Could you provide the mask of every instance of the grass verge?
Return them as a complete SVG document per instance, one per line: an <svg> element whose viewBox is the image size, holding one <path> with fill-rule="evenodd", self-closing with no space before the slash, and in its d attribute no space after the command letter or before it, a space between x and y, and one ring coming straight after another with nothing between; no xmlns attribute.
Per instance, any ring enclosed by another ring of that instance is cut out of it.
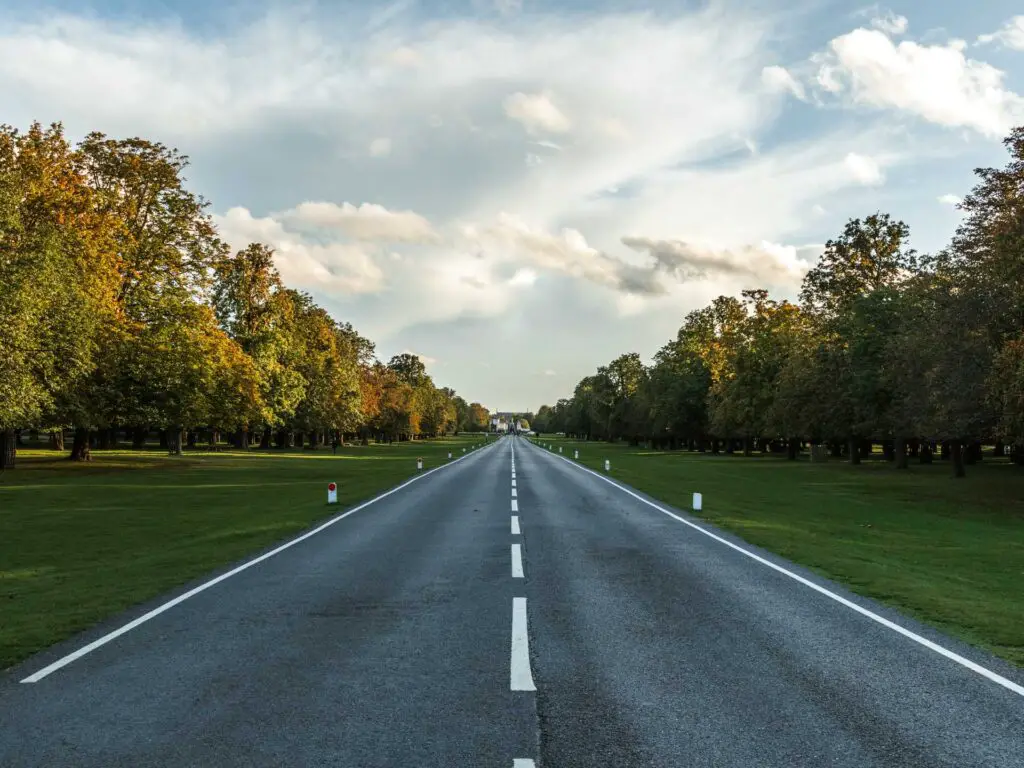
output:
<svg viewBox="0 0 1024 768"><path fill-rule="evenodd" d="M710 456L695 453L653 451L621 445L542 438L534 442L561 446L567 459L578 449L581 463L603 473L604 459L611 460L611 476L681 509L690 509L693 491L703 493L702 518L778 554L980 647L1024 667L1024 614L1020 589L1024 579L1024 473L1010 464L983 463L968 468L968 478L955 480L945 462L898 471L882 460L851 466L835 460L822 464L771 457Z"/></svg>
<svg viewBox="0 0 1024 768"><path fill-rule="evenodd" d="M457 457L483 436L409 443L345 447L334 456L329 448L317 451L192 453L175 458L159 452L94 451L94 462L78 465L47 451L18 451L18 468L0 475L0 670L107 617L297 533L345 507L377 494L416 474L416 457L423 457L425 470L446 463L449 450ZM326 484L332 480L339 484L339 507L326 505Z"/></svg>

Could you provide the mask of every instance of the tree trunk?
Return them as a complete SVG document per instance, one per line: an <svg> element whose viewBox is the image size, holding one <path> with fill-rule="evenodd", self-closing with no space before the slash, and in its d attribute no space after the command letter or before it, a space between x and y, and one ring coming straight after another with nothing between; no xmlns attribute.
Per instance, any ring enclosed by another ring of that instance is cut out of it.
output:
<svg viewBox="0 0 1024 768"><path fill-rule="evenodd" d="M168 439L168 434L167 430L160 430L159 435L159 447L166 450L169 446Z"/></svg>
<svg viewBox="0 0 1024 768"><path fill-rule="evenodd" d="M132 450L145 450L146 442L148 435L148 429L145 427L136 427L132 429Z"/></svg>
<svg viewBox="0 0 1024 768"><path fill-rule="evenodd" d="M69 458L74 461L91 461L90 438L89 430L85 428L76 427L74 433L73 444Z"/></svg>
<svg viewBox="0 0 1024 768"><path fill-rule="evenodd" d="M842 443L838 440L829 441L830 456L833 458L842 458Z"/></svg>
<svg viewBox="0 0 1024 768"><path fill-rule="evenodd" d="M907 441L902 437L896 437L894 441L895 465L896 469L908 469Z"/></svg>
<svg viewBox="0 0 1024 768"><path fill-rule="evenodd" d="M182 438L183 428L179 427L175 428L167 429L168 445L168 450L171 455L182 455Z"/></svg>
<svg viewBox="0 0 1024 768"><path fill-rule="evenodd" d="M189 430L186 437L187 443L187 447L191 449L195 448L197 443L198 437L196 430Z"/></svg>
<svg viewBox="0 0 1024 768"><path fill-rule="evenodd" d="M270 427L265 427L262 432L260 443L260 448L265 450L271 448L272 431Z"/></svg>
<svg viewBox="0 0 1024 768"><path fill-rule="evenodd" d="M1011 451L1011 459L1014 464L1018 466L1024 467L1024 442L1016 442Z"/></svg>
<svg viewBox="0 0 1024 768"><path fill-rule="evenodd" d="M752 452L751 439L748 437L743 437L743 454L746 458L752 456Z"/></svg>
<svg viewBox="0 0 1024 768"><path fill-rule="evenodd" d="M787 460L796 460L799 452L799 440L791 437L787 441Z"/></svg>
<svg viewBox="0 0 1024 768"><path fill-rule="evenodd" d="M896 456L896 452L895 445L893 440L883 440L882 447L883 445L883 456L886 461L893 461Z"/></svg>
<svg viewBox="0 0 1024 768"><path fill-rule="evenodd" d="M930 443L924 442L920 444L919 453L919 463L923 465L929 465L933 463L933 449Z"/></svg>
<svg viewBox="0 0 1024 768"><path fill-rule="evenodd" d="M239 439L239 449L247 451L250 445L249 439L250 437L248 426L243 426L240 432Z"/></svg>
<svg viewBox="0 0 1024 768"><path fill-rule="evenodd" d="M852 465L857 465L860 463L861 445L861 440L856 437L850 437L848 443L849 463Z"/></svg>
<svg viewBox="0 0 1024 768"><path fill-rule="evenodd" d="M1003 442L998 440L995 442L993 456L996 457L1001 457L1005 456L1005 446Z"/></svg>
<svg viewBox="0 0 1024 768"><path fill-rule="evenodd" d="M216 448L217 445L220 439L220 434L219 430L215 428L211 428L209 435L209 444L211 448Z"/></svg>
<svg viewBox="0 0 1024 768"><path fill-rule="evenodd" d="M949 442L949 451L951 455L954 469L954 478L965 478L964 449L964 444L959 440L954 440Z"/></svg>
<svg viewBox="0 0 1024 768"><path fill-rule="evenodd" d="M64 442L64 434L63 429L59 429L50 431L49 440L49 449L61 452L65 449Z"/></svg>
<svg viewBox="0 0 1024 768"><path fill-rule="evenodd" d="M10 429L0 432L0 471L14 468L16 463L17 437L15 431Z"/></svg>

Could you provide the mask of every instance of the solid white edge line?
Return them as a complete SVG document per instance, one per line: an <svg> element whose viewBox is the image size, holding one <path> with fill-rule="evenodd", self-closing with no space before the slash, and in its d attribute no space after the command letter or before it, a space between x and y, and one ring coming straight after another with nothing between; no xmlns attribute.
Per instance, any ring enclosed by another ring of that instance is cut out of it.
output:
<svg viewBox="0 0 1024 768"><path fill-rule="evenodd" d="M517 758L513 760L513 768L536 768L535 761L531 759Z"/></svg>
<svg viewBox="0 0 1024 768"><path fill-rule="evenodd" d="M530 666L527 626L527 605L525 597L514 597L513 602L513 608L511 642L511 657L510 686L512 691L536 691Z"/></svg>
<svg viewBox="0 0 1024 768"><path fill-rule="evenodd" d="M511 511L513 512L517 512L519 511L518 507L518 503L516 499L512 499L511 502Z"/></svg>
<svg viewBox="0 0 1024 768"><path fill-rule="evenodd" d="M20 681L20 683L35 683L49 675L190 598L231 577L290 548L295 545L319 533L351 515L379 501L436 472L453 466L464 459L478 454L474 452L414 476L401 484L323 523L314 529L305 533L266 553L244 563L227 572L207 581L150 611L75 651L59 659Z"/></svg>
<svg viewBox="0 0 1024 768"><path fill-rule="evenodd" d="M518 516L513 515L511 518L511 535L521 535L519 520Z"/></svg>
<svg viewBox="0 0 1024 768"><path fill-rule="evenodd" d="M511 544L511 558L512 578L522 578L524 577L521 553L521 544Z"/></svg>
<svg viewBox="0 0 1024 768"><path fill-rule="evenodd" d="M551 454L557 458L617 488L628 495L708 537L802 584L884 626L1021 696L1024 696L1024 687L988 669L841 596L789 570L755 554L648 500L633 491L602 475L563 456Z"/></svg>

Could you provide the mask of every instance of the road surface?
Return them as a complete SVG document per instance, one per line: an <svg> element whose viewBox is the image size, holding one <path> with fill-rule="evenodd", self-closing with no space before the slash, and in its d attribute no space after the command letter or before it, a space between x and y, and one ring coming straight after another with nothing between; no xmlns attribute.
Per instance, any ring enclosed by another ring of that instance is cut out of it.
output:
<svg viewBox="0 0 1024 768"><path fill-rule="evenodd" d="M424 477L204 589L200 581L35 657L0 676L0 767L26 766L474 766L571 768L575 766L646 766L1010 768L1024 765L1024 677L1015 669L686 516L622 488L520 438L508 437ZM161 611L169 598L191 595Z"/></svg>

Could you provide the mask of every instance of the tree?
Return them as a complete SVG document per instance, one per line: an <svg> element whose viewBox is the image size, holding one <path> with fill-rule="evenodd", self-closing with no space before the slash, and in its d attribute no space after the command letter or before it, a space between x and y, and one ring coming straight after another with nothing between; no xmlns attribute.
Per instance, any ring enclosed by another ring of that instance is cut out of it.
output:
<svg viewBox="0 0 1024 768"><path fill-rule="evenodd" d="M400 380L415 388L423 384L427 376L425 365L421 361L418 356L406 353L392 357L387 366L394 371Z"/></svg>
<svg viewBox="0 0 1024 768"><path fill-rule="evenodd" d="M836 316L855 299L880 288L897 285L913 275L918 269L916 252L904 246L909 237L909 227L901 221L893 221L888 214L875 213L863 219L850 219L840 237L828 241L819 262L804 278L800 297L810 312L827 317Z"/></svg>
<svg viewBox="0 0 1024 768"><path fill-rule="evenodd" d="M36 422L55 411L59 400L75 390L94 367L105 326L117 317L113 297L116 264L110 245L116 224L97 207L96 197L83 174L79 155L70 148L58 123L45 130L36 122L25 135L6 125L0 127L0 372L0 469L14 465L16 448L15 428Z"/></svg>
<svg viewBox="0 0 1024 768"><path fill-rule="evenodd" d="M274 250L264 245L254 243L232 256L226 255L217 261L212 296L213 306L222 327L254 361L258 375L261 409L253 420L264 427L263 447L269 447L271 430L281 427L292 418L305 395L306 381L297 369L297 349L295 345L295 316L298 306L286 295L279 275L273 263ZM239 424L239 447L248 448L249 423Z"/></svg>
<svg viewBox="0 0 1024 768"><path fill-rule="evenodd" d="M472 402L469 406L469 429L472 431L486 431L488 427L490 419L490 414L487 408L478 402Z"/></svg>

